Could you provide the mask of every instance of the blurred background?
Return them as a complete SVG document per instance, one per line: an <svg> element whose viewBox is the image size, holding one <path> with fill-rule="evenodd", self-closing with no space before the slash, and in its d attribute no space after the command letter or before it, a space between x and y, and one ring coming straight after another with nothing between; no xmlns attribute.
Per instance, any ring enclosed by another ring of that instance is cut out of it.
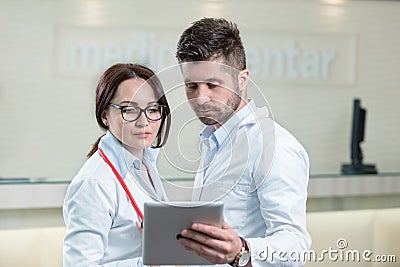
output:
<svg viewBox="0 0 400 267"><path fill-rule="evenodd" d="M174 54L179 35L193 22L203 17L223 17L238 24L245 47L248 67L251 73L249 95L259 106L268 104L275 120L292 132L308 151L311 164L311 174L308 186L307 221L316 251L337 247L335 241L346 237L351 249L366 249L375 253L399 255L400 185L400 33L400 1L376 0L172 0L166 1L106 0L0 0L0 242L0 266L62 266L62 242L65 232L61 209L68 184L82 166L93 143L103 133L97 125L94 113L95 89L100 75L110 66L118 62L132 62L144 64L160 75L173 111L173 127L168 144L160 155L158 164L168 196L173 200L189 200L199 156L198 133L202 127L186 104L180 74ZM361 106L367 110L364 140L361 144L365 164L375 164L378 175L341 175L341 165L349 162L354 98L361 99ZM347 266L395 266L395 263L351 262ZM341 266L345 266L344 262L330 262ZM17 243L18 249L9 245Z"/></svg>
<svg viewBox="0 0 400 267"><path fill-rule="evenodd" d="M367 111L365 141L362 145L365 163L374 162L380 172L394 172L400 170L400 104L400 62L398 25L400 21L400 3L396 1L344 1L336 0L314 1L301 0L199 1L155 0L144 3L140 1L86 1L38 0L16 1L1 0L0 5L0 119L2 123L0 137L0 177L16 177L45 178L55 180L70 180L80 168L91 145L101 133L94 118L94 92L99 77L106 68L117 62L138 62L153 68L158 73L176 65L174 53L179 34L192 22L203 17L224 17L237 23L245 45L251 78L268 101L275 119L295 135L310 153L312 175L339 173L341 164L350 161L350 141L353 98L359 98ZM166 178L182 177L187 175L171 170L164 174ZM187 132L189 138L197 139L199 126ZM171 142L182 142L184 147L187 138L171 137ZM162 171L165 162L160 158Z"/></svg>

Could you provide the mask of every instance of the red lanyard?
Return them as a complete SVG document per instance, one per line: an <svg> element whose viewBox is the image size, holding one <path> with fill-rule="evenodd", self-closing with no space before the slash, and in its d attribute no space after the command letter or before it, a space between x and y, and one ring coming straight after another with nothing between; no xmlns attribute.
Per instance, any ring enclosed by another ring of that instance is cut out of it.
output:
<svg viewBox="0 0 400 267"><path fill-rule="evenodd" d="M100 155L104 160L110 167L118 180L124 189L134 208L136 212L142 221L144 217L140 209L134 199L128 188L123 180L123 179L116 169L104 153L102 149L100 148L98 148Z"/></svg>

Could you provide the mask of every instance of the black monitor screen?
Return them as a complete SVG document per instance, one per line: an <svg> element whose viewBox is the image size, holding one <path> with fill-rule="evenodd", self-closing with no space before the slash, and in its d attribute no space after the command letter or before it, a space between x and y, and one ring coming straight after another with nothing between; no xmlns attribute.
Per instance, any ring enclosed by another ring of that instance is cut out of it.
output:
<svg viewBox="0 0 400 267"><path fill-rule="evenodd" d="M360 99L354 99L353 110L353 116L351 138L351 164L342 164L342 173L345 174L355 175L360 174L376 174L377 172L375 165L367 164L363 164L363 155L362 150L360 145L364 140L365 129L366 119L366 109L362 108Z"/></svg>
<svg viewBox="0 0 400 267"><path fill-rule="evenodd" d="M360 145L360 143L364 141L365 117L366 119L366 110L361 107L359 99L355 99L354 102L353 118L352 127L351 153L351 159L353 164L361 164L362 162L363 157L362 152Z"/></svg>

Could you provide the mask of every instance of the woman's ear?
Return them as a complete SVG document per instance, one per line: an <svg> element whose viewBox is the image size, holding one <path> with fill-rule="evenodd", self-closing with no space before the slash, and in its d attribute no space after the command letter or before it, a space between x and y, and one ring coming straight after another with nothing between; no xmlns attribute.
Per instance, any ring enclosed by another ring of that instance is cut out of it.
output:
<svg viewBox="0 0 400 267"><path fill-rule="evenodd" d="M101 116L103 124L108 127L108 122L107 115L106 111L103 111L102 116Z"/></svg>

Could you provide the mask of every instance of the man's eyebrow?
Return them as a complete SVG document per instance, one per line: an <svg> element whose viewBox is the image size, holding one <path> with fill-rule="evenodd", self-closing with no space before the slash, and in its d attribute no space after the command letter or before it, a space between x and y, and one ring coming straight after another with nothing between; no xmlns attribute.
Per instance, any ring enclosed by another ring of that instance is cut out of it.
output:
<svg viewBox="0 0 400 267"><path fill-rule="evenodd" d="M186 79L184 80L185 84L190 83L210 83L217 82L222 83L222 79L216 78L217 77L212 77L207 79L201 80L190 80Z"/></svg>

